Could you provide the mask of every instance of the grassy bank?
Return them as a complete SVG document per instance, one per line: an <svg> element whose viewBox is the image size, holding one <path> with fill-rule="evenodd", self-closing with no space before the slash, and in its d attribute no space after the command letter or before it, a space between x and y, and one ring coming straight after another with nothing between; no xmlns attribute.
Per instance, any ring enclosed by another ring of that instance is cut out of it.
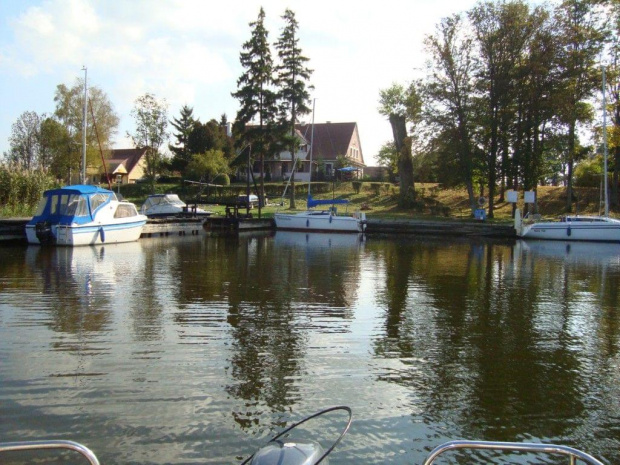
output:
<svg viewBox="0 0 620 465"><path fill-rule="evenodd" d="M369 216L385 218L405 218L454 219L470 220L470 211L466 189L447 189L435 184L416 183L417 198L415 207L408 209L398 208L398 188L389 184L363 183L358 193L351 182L343 182L335 185L333 190L316 193L313 185L313 197L322 199L341 198L347 199L351 202L347 207L339 205L339 211L354 211L362 208ZM565 213L566 193L565 187L552 187L544 186L538 188L538 211L544 218L555 218ZM575 199L573 211L582 214L599 214L599 190L595 188L575 188ZM211 193L208 200L203 196L203 203L206 208L218 214L224 214L225 207L222 202L234 199L236 195L245 193L245 186L239 185ZM288 195L280 206L282 184L269 184L267 188L269 203L262 211L264 216L270 216L277 211L290 211ZM123 186L120 191L124 196L138 205L142 205L148 194L146 186ZM495 197L495 222L512 222L512 204L500 201L499 196ZM171 192L179 194L182 199L188 201L196 195L196 191L176 185L158 185L156 190L160 193ZM296 211L306 210L307 184L298 183L296 193ZM522 197L518 206L523 209ZM257 215L257 210L253 209L253 214ZM129 188L135 189L130 193Z"/></svg>
<svg viewBox="0 0 620 465"><path fill-rule="evenodd" d="M357 191L352 182L344 182L333 185L329 183L313 183L313 197L322 199L341 198L350 200L349 206L339 206L339 212L363 209L369 217L386 218L402 218L453 219L470 220L470 215L466 189L447 189L435 184L416 183L416 205L410 209L398 208L398 187L385 183L361 183ZM538 210L544 218L555 218L564 213L566 198L566 189L562 187L544 187L538 188ZM211 189L208 198L203 190L200 203L216 214L224 214L226 201L233 201L237 196L245 193L245 185L233 185L225 188ZM600 196L599 188L576 188L573 211L582 214L599 214ZM282 183L268 183L266 187L269 203L262 211L263 216L270 217L277 211L290 211L288 195L281 206ZM121 185L120 192L123 197L140 207L152 190L148 184ZM197 188L188 185L170 184L156 184L155 193L177 193L184 200L188 202L195 198L199 192ZM495 222L511 222L512 205L495 197ZM0 217L32 216L34 207L24 205L23 208L0 208ZM296 190L296 210L301 211L306 209L307 184L297 183ZM252 212L255 217L258 213L255 208ZM519 207L523 208L522 198Z"/></svg>

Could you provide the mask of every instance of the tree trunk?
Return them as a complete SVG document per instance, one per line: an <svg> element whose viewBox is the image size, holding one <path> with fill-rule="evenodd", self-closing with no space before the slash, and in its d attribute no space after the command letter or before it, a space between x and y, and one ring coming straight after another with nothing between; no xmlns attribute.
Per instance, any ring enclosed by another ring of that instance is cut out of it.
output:
<svg viewBox="0 0 620 465"><path fill-rule="evenodd" d="M572 203L573 191L572 187L573 181L574 154L575 148L575 122L571 121L569 128L569 132L567 166L567 189L566 212L568 213L572 211Z"/></svg>
<svg viewBox="0 0 620 465"><path fill-rule="evenodd" d="M406 121L404 116L392 114L389 118L390 123L392 128L395 146L398 154L398 163L400 182L400 202L401 206L407 206L409 203L409 198L410 192L415 198L415 189L413 177L413 163L411 149L411 139L407 136Z"/></svg>
<svg viewBox="0 0 620 465"><path fill-rule="evenodd" d="M617 210L619 203L619 194L618 185L619 181L620 159L620 146L616 146L614 150L614 167L611 187L612 193L610 201L610 205Z"/></svg>

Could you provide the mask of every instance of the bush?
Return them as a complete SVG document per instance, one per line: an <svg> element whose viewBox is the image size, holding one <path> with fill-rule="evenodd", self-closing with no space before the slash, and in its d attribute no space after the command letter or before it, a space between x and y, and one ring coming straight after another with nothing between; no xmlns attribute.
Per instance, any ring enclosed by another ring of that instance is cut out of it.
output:
<svg viewBox="0 0 620 465"><path fill-rule="evenodd" d="M355 193L355 194L359 194L362 186L362 181L352 181L352 186Z"/></svg>
<svg viewBox="0 0 620 465"><path fill-rule="evenodd" d="M229 186L230 184L230 179L228 175L224 173L225 174L220 174L215 177L213 181L214 184L216 184L224 186Z"/></svg>
<svg viewBox="0 0 620 465"><path fill-rule="evenodd" d="M28 171L20 169L12 169L4 165L0 167L0 207L4 213L8 212L12 215L22 215L27 216L32 214L42 196L43 192L48 189L52 188L55 184L52 178L42 171Z"/></svg>

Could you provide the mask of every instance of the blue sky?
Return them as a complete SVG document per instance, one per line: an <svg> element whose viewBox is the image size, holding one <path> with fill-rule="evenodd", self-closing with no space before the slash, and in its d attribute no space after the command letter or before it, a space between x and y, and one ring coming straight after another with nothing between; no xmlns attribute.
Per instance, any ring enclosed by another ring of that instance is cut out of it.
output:
<svg viewBox="0 0 620 465"><path fill-rule="evenodd" d="M0 0L0 153L8 151L11 126L24 111L53 114L55 89L58 84L72 85L84 75L83 66L88 67L88 83L105 91L121 119L114 145L117 149L132 146L125 134L134 130L130 113L136 99L147 92L167 101L170 119L178 115L184 103L194 108L194 115L204 122L227 113L229 121L234 119L239 103L230 96L243 69L238 64L242 44L250 38L249 22L256 20L260 7L264 7L271 42L277 40L283 24L281 17L287 7L294 11L300 26L300 44L314 71L311 81L315 88L317 122L358 122L365 162L374 166L373 157L383 143L392 139L389 123L377 113L379 91L395 82L406 83L419 76L425 60L422 41L425 35L431 33L442 17L469 9L476 3L472 0L392 0L365 3L349 0L303 2L275 0L232 0L215 2L200 0Z"/></svg>

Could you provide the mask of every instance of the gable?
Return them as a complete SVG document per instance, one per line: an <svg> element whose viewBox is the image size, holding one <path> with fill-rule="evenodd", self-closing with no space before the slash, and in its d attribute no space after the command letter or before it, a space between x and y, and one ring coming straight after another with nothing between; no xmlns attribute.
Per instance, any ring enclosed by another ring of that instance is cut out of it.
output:
<svg viewBox="0 0 620 465"><path fill-rule="evenodd" d="M327 123L315 123L314 126L310 125L297 125L296 127L307 140L313 139L313 159L330 160L335 160L340 155L345 156L353 161L357 164L364 165L363 156L356 122L334 123L329 122Z"/></svg>
<svg viewBox="0 0 620 465"><path fill-rule="evenodd" d="M111 156L106 162L108 165L108 171L112 171L121 165L123 165L126 171L131 175L133 171L139 168L140 163L146 153L146 147L141 149L115 149L111 151Z"/></svg>

